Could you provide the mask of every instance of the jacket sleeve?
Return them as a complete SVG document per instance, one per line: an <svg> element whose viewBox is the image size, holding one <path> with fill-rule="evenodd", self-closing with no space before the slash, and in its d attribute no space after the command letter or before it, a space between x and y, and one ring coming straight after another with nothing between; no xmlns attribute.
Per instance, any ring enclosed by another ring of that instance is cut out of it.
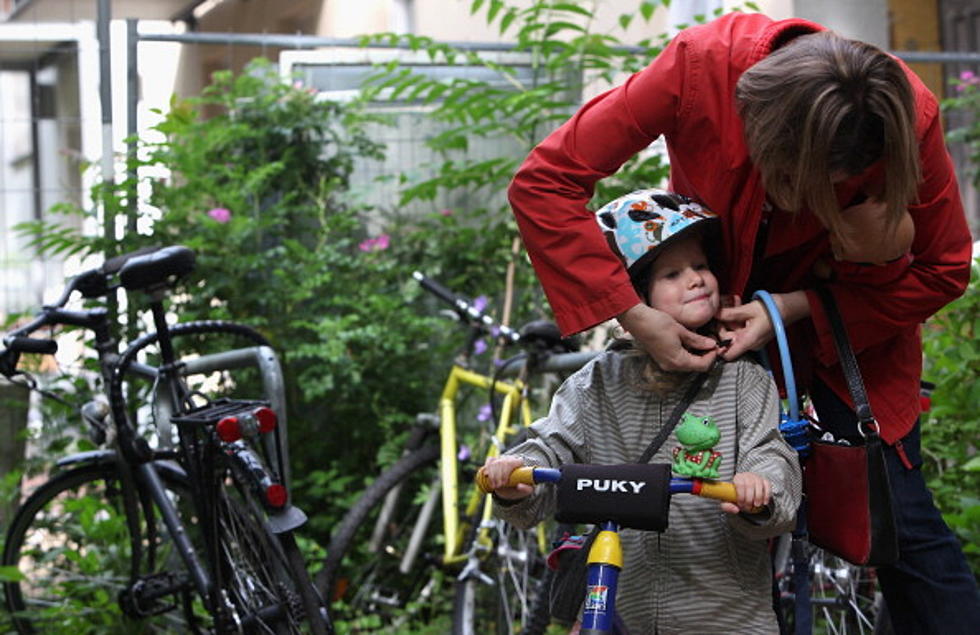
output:
<svg viewBox="0 0 980 635"><path fill-rule="evenodd" d="M853 263L839 263L831 290L836 300L853 346L858 351L879 344L924 321L941 308L963 293L969 280L971 253L971 240L951 159L947 151L936 100L929 94L922 106L933 110L931 120L920 143L920 158L923 179L918 192L918 201L908 209L915 225L915 237L909 257L881 267L865 266ZM816 357L825 365L836 363L837 357L830 326L818 297L813 291L808 291L812 319L817 335Z"/></svg>
<svg viewBox="0 0 980 635"><path fill-rule="evenodd" d="M752 472L767 478L772 485L772 499L766 514L728 517L738 531L752 539L764 539L787 532L793 528L801 498L802 475L796 451L785 442L778 428L779 414L776 387L768 373L755 363L740 362L738 380L738 457L736 472Z"/></svg>
<svg viewBox="0 0 980 635"><path fill-rule="evenodd" d="M583 424L594 410L594 393L591 386L593 377L598 374L594 363L590 363L568 378L555 393L548 415L532 424L528 430L528 440L505 453L521 457L525 466L537 466L556 467L566 463L591 463L591 456L588 450L587 427ZM494 514L517 527L528 528L555 513L555 488L550 484L538 484L532 495L515 503L494 498Z"/></svg>
<svg viewBox="0 0 980 635"><path fill-rule="evenodd" d="M597 181L613 173L629 158L646 147L662 134L669 134L674 128L687 75L685 68L689 47L683 31L646 69L634 75L622 85L594 98L535 148L518 170L509 188L508 195L525 245L562 331L566 335L586 329L613 317L640 302L621 263L611 252L591 212L586 208Z"/></svg>

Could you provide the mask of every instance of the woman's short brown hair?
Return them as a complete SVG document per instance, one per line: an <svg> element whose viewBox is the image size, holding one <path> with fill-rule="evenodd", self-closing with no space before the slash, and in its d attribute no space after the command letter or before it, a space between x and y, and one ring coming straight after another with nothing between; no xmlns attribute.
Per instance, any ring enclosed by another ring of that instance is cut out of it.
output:
<svg viewBox="0 0 980 635"><path fill-rule="evenodd" d="M895 228L908 204L915 200L920 174L917 142L915 135L915 104L912 89L899 62L874 46L825 31L797 37L745 71L737 83L736 98L751 158L761 174L764 187L776 205L795 212L807 206L831 232L840 235L839 206L833 189L833 177L858 174L880 159L884 161L885 180L882 191L866 192L886 202L888 225Z"/></svg>

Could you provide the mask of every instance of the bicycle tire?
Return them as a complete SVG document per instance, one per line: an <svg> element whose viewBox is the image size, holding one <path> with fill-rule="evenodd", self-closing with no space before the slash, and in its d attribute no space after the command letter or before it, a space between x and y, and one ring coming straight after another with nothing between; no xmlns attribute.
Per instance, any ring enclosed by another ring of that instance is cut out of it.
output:
<svg viewBox="0 0 980 635"><path fill-rule="evenodd" d="M885 635L893 632L882 600L874 569L853 565L819 548L807 544L809 588L811 608L810 614L813 632L824 632L834 635ZM785 559L776 574L776 580L780 594L780 607L784 632L791 634L796 630L795 597L792 570L793 564L791 560Z"/></svg>
<svg viewBox="0 0 980 635"><path fill-rule="evenodd" d="M438 444L426 444L402 457L386 470L366 489L340 522L330 540L324 565L316 580L316 587L327 597L333 599L333 619L345 622L351 631L382 629L402 620L414 619L411 612L403 609L425 591L432 569L424 555L436 548L433 536L440 532L426 531L426 538L433 541L422 546L421 559L407 572L399 572L401 556L415 524L420 505L409 493L431 482L439 455ZM383 525L384 532L376 550L365 554L369 537L389 493L400 487L405 489ZM432 605L419 609L430 614L419 618L431 617Z"/></svg>
<svg viewBox="0 0 980 635"><path fill-rule="evenodd" d="M3 566L19 571L19 579L8 579L4 584L4 598L14 626L18 633L53 632L137 632L151 633L196 632L208 621L194 616L203 609L203 603L190 593L190 585L146 607L147 611L170 609L141 619L130 612L117 600L122 592L129 589L132 559L129 527L126 522L118 471L112 461L79 466L56 474L37 488L18 508L8 529L2 559ZM180 577L184 566L170 544L161 519L156 517L158 523L156 561L151 568L148 556L139 571L145 575L175 570ZM175 503L189 502L186 485L164 472L160 476ZM145 516L139 529L145 533ZM149 555L148 544L144 544L144 555Z"/></svg>
<svg viewBox="0 0 980 635"><path fill-rule="evenodd" d="M273 533L266 522L266 513L253 484L239 476L227 455L220 455L216 472L218 488L215 504L218 564L215 586L221 596L216 598L220 620L219 630L285 634L304 633L307 625L317 634L327 633L329 629L325 610L320 610L323 604L316 593L292 532Z"/></svg>
<svg viewBox="0 0 980 635"><path fill-rule="evenodd" d="M546 565L538 543L538 528L519 529L500 519L493 519L493 544L475 548L485 554L480 565L480 575L469 575L454 584L452 635L481 635L491 633L502 635L542 635L550 624L549 591L554 574ZM464 548L465 553L471 552L478 537L478 523L474 522Z"/></svg>

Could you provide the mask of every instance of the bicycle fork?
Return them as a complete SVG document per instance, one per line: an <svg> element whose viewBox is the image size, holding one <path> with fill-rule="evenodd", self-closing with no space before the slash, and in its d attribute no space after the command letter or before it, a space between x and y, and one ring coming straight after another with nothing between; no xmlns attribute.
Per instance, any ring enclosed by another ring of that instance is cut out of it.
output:
<svg viewBox="0 0 980 635"><path fill-rule="evenodd" d="M615 606L619 575L623 565L622 552L617 523L604 522L590 549L587 560L588 564L586 591L580 635L609 635L614 632Z"/></svg>

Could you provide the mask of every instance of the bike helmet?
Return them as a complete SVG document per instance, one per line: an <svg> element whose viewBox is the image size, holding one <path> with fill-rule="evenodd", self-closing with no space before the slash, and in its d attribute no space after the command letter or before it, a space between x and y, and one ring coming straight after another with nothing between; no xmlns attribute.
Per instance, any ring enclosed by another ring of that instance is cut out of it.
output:
<svg viewBox="0 0 980 635"><path fill-rule="evenodd" d="M717 231L720 221L712 211L685 196L659 189L646 189L633 192L609 202L596 212L596 219L611 248L624 264L639 295L646 299L646 282L650 266L660 252L659 248L689 234L693 229ZM714 250L705 248L710 259Z"/></svg>

